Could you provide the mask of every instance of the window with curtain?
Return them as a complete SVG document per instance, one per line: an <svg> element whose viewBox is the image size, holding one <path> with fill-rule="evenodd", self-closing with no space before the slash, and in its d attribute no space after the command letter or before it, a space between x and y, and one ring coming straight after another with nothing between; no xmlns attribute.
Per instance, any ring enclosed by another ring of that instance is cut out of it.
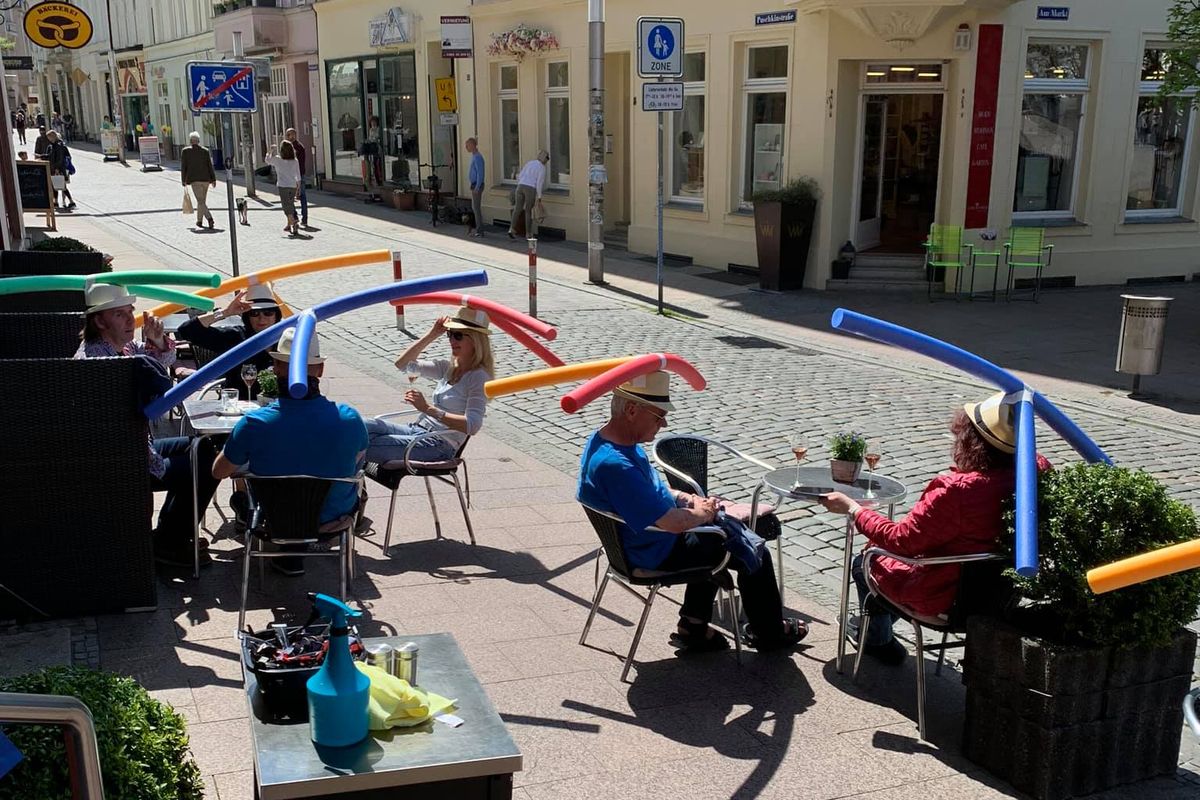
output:
<svg viewBox="0 0 1200 800"><path fill-rule="evenodd" d="M515 181L522 165L520 158L518 85L517 65L500 65L498 69L498 123L500 150L501 180L510 183Z"/></svg>
<svg viewBox="0 0 1200 800"><path fill-rule="evenodd" d="M546 118L547 150L551 156L548 166L548 185L567 189L570 181L570 110L569 87L569 64L565 61L556 61L547 63L546 90Z"/></svg>
<svg viewBox="0 0 1200 800"><path fill-rule="evenodd" d="M1030 41L1027 51L1013 208L1014 215L1071 217L1074 212L1074 198L1081 156L1079 143L1089 90L1090 46L1085 43L1063 43Z"/></svg>
<svg viewBox="0 0 1200 800"><path fill-rule="evenodd" d="M743 163L741 187L736 199L736 205L743 208L750 207L755 192L779 188L785 179L785 162L788 59L788 47L784 44L746 47L743 92L745 114L742 135Z"/></svg>
<svg viewBox="0 0 1200 800"><path fill-rule="evenodd" d="M1191 95L1160 97L1159 92L1169 65L1165 47L1148 47L1144 52L1139 85L1126 204L1126 217L1180 215L1183 198L1182 184L1187 171L1186 159L1189 151L1192 119Z"/></svg>
<svg viewBox="0 0 1200 800"><path fill-rule="evenodd" d="M705 115L706 93L706 53L685 53L684 60L684 105L681 111L671 112L668 116L668 136L666 161L668 172L667 184L672 202L703 207L705 182Z"/></svg>

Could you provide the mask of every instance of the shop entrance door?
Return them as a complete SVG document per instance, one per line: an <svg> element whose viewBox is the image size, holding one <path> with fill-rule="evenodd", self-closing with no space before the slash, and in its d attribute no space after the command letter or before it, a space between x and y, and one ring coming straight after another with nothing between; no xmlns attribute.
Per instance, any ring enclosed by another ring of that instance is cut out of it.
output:
<svg viewBox="0 0 1200 800"><path fill-rule="evenodd" d="M935 214L937 197L943 104L942 93L867 94L863 97L859 155L859 179L854 242L857 251L874 250L886 253L919 253Z"/></svg>

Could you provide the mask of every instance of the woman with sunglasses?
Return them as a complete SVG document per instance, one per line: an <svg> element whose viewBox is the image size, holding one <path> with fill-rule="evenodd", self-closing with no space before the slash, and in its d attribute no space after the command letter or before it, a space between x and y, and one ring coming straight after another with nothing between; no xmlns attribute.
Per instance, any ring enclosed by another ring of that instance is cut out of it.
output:
<svg viewBox="0 0 1200 800"><path fill-rule="evenodd" d="M476 434L481 428L486 408L485 383L494 376L494 364L490 341L489 317L483 312L463 306L453 316L438 319L425 336L410 346L395 362L396 367L404 371L413 379L420 376L437 382L430 403L420 391L409 388L403 399L420 414L411 424L398 424L382 417L366 420L369 442L366 461L379 464L404 460L408 445L414 445L407 457L413 461L437 461L452 458L467 437ZM417 357L444 333L447 337L451 352L451 359L422 360Z"/></svg>
<svg viewBox="0 0 1200 800"><path fill-rule="evenodd" d="M237 293L231 302L223 309L198 316L181 325L177 332L177 338L219 354L227 351L254 335L281 320L282 312L269 284L257 284L242 292ZM260 371L271 369L272 360L266 348L243 363L233 367L224 375L224 387L238 390L240 400L249 400L257 397L257 383L249 389L240 374L244 363L252 364ZM241 316L241 325L219 326L214 324L221 320Z"/></svg>

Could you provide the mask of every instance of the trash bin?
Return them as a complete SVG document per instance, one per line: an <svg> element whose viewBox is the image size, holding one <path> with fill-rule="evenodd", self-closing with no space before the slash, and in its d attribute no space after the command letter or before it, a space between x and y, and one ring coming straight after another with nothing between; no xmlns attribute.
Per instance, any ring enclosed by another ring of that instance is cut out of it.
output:
<svg viewBox="0 0 1200 800"><path fill-rule="evenodd" d="M1156 375L1160 372L1165 330L1169 304L1173 298L1121 295L1124 303L1115 370L1121 373L1134 375L1133 391L1137 392L1141 375Z"/></svg>

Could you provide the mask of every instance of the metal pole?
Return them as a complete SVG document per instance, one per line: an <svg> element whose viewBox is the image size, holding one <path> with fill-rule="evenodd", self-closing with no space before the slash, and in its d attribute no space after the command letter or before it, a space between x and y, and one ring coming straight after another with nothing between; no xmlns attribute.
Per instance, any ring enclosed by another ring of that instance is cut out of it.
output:
<svg viewBox="0 0 1200 800"><path fill-rule="evenodd" d="M605 150L604 103L605 12L604 0L588 0L589 96L588 120L589 124L588 281L594 284L604 285L604 245L603 241L604 213Z"/></svg>
<svg viewBox="0 0 1200 800"><path fill-rule="evenodd" d="M253 122L251 121L249 138L247 138L245 119L239 118L236 133L239 141L244 173L244 178L247 197L255 197L255 188L253 184L253 157L250 151L253 146ZM240 61L244 56L244 51L241 30L233 30L232 39L233 58ZM252 91L256 91L258 87L252 87Z"/></svg>
<svg viewBox="0 0 1200 800"><path fill-rule="evenodd" d="M29 724L52 724L64 726L69 734L65 738L68 749L68 769L72 786L72 796L86 800L103 800L104 792L98 746L91 712L83 702L74 697L17 693L0 693L0 723ZM81 776L75 769L81 770Z"/></svg>
<svg viewBox="0 0 1200 800"><path fill-rule="evenodd" d="M233 161L232 154L225 156L225 180L227 188L227 199L230 239L232 266L232 275L235 277L239 276L239 263L235 214L234 183L232 169ZM232 130L232 113L226 112L225 116L229 119Z"/></svg>
<svg viewBox="0 0 1200 800"><path fill-rule="evenodd" d="M393 277L396 282L403 280L403 272L401 256L401 251L397 249L392 249L391 255L393 270ZM395 312L396 328L399 330L405 330L405 313L403 305L395 305Z"/></svg>
<svg viewBox="0 0 1200 800"><path fill-rule="evenodd" d="M657 249L656 264L657 286L657 313L663 315L663 262L664 240L663 204L664 192L664 166L663 162L664 138L664 112L657 112L657 148L658 152L657 165ZM658 83L662 83L663 78L659 78Z"/></svg>
<svg viewBox="0 0 1200 800"><path fill-rule="evenodd" d="M532 317L537 317L537 239L531 237L527 239L528 253L528 275L529 315Z"/></svg>
<svg viewBox="0 0 1200 800"><path fill-rule="evenodd" d="M111 0L106 0L105 4L108 35L108 57L110 78L112 90L113 112L113 123L118 135L118 159L121 164L126 165L126 158L123 140L124 133L121 100L118 90L118 76L115 55L115 43L112 30L112 23Z"/></svg>

